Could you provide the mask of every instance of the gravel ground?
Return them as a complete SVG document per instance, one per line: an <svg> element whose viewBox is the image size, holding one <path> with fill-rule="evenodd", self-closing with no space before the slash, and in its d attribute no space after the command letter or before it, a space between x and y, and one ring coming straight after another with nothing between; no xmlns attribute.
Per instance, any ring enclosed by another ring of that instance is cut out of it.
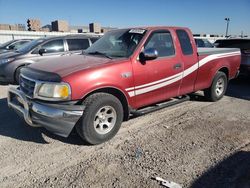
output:
<svg viewBox="0 0 250 188"><path fill-rule="evenodd" d="M199 93L192 95L192 100L178 105L163 109L159 111L124 122L117 136L108 142L97 146L86 146L74 131L67 139L53 135L41 128L32 128L28 126L11 110L7 108L6 95L7 86L0 86L0 183L0 187L124 187L161 187L159 183L151 178L158 176L178 183L186 187L221 187L240 187L250 187L250 82L242 79L231 82L226 96L216 103L206 102Z"/></svg>

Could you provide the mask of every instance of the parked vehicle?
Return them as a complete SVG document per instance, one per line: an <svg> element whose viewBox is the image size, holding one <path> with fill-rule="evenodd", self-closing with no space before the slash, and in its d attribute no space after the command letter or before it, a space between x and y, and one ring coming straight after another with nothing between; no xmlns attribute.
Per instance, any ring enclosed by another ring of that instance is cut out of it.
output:
<svg viewBox="0 0 250 188"><path fill-rule="evenodd" d="M228 81L236 77L240 64L240 49L225 49L205 48L197 50L191 31L187 28L177 27L146 27L142 28L121 29L108 32L81 55L61 57L31 65L21 70L20 88L10 88L8 92L8 105L24 117L25 121L32 126L41 126L58 135L67 137L74 127L83 140L91 144L99 144L112 138L118 131L123 120L127 120L131 114L143 114L167 106L168 103L160 103L174 97L178 97L182 100L189 97L179 97L200 90L204 90L205 97L211 101L216 101L222 98L227 88Z"/></svg>
<svg viewBox="0 0 250 188"><path fill-rule="evenodd" d="M4 53L9 51L16 50L20 49L23 45L31 41L33 39L19 39L17 40L12 40L0 45L0 54Z"/></svg>
<svg viewBox="0 0 250 188"><path fill-rule="evenodd" d="M21 48L13 52L3 53L5 54L0 54L0 82L9 84L10 83L19 83L19 77L20 71L23 67L33 63L38 62L44 59L66 55L70 55L70 53L82 53L82 50L86 49L94 42L99 38L94 36L76 35L69 35L65 36L47 37L34 40Z"/></svg>
<svg viewBox="0 0 250 188"><path fill-rule="evenodd" d="M195 42L197 47L200 48L212 48L215 46L210 42L208 42L210 41L204 38L195 38Z"/></svg>
<svg viewBox="0 0 250 188"><path fill-rule="evenodd" d="M242 38L244 39L224 39L216 40L215 42L215 46L219 48L240 48L241 50L241 61L240 70L240 74L247 76L250 76L250 39L246 39Z"/></svg>

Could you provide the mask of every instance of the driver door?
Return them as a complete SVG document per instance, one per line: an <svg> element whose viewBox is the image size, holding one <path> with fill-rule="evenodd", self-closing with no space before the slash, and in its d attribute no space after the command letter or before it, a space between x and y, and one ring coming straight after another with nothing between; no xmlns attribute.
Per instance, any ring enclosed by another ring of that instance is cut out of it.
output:
<svg viewBox="0 0 250 188"><path fill-rule="evenodd" d="M161 30L157 31L154 31L149 37L144 46L144 50L151 48L156 49L158 53L158 57L153 60L149 60L143 63L138 60L133 64L135 88L135 96L137 107L147 106L148 105L165 100L178 95L180 85L182 77L182 73L183 67L179 58L180 58L176 53L173 40L170 31L166 30Z"/></svg>
<svg viewBox="0 0 250 188"><path fill-rule="evenodd" d="M31 53L36 54L37 54L37 56L32 58L33 60L37 62L43 59L50 57L57 57L63 55L65 53L65 49L64 40L62 39L55 39L57 40L52 40L47 42L43 44L33 52ZM42 54L43 55L39 54L39 52L40 49L44 49L45 51L46 52Z"/></svg>

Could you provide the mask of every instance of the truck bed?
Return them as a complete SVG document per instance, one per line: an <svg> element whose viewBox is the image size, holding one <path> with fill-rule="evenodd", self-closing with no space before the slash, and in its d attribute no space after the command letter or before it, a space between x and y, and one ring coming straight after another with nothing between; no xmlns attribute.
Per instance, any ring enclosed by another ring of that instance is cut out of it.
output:
<svg viewBox="0 0 250 188"><path fill-rule="evenodd" d="M208 55L217 54L226 53L237 52L241 50L238 48L197 48L198 55Z"/></svg>

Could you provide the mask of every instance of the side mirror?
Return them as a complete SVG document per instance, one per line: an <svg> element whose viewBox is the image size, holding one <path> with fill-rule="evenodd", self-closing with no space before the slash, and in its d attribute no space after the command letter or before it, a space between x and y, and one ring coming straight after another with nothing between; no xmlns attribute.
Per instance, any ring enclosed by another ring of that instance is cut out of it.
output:
<svg viewBox="0 0 250 188"><path fill-rule="evenodd" d="M140 53L139 58L141 62L144 62L148 60L153 60L157 58L158 57L158 53L156 49L152 48L148 48L150 49L147 49Z"/></svg>
<svg viewBox="0 0 250 188"><path fill-rule="evenodd" d="M38 53L42 56L45 52L46 54L46 49L40 48L42 49L39 49Z"/></svg>
<svg viewBox="0 0 250 188"><path fill-rule="evenodd" d="M16 47L13 45L12 45L8 46L9 51L10 50L12 50Z"/></svg>

